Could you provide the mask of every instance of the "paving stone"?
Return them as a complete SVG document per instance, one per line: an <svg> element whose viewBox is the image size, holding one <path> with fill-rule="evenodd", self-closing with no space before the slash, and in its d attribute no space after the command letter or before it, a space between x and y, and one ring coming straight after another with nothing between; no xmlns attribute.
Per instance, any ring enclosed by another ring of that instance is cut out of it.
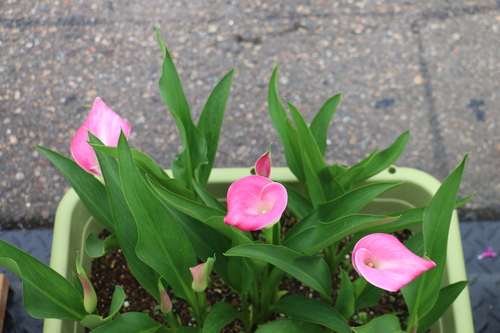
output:
<svg viewBox="0 0 500 333"><path fill-rule="evenodd" d="M280 143L267 115L267 82L276 63L280 64L279 94L301 109L308 121L327 98L341 91L344 97L331 127L326 161L354 164L378 146L384 148L405 130L412 129L412 138L398 165L420 168L442 180L465 153L472 151L464 182L464 195L477 191L476 198L466 206L476 214L489 209L493 218L500 216L498 121L498 46L499 4L493 0L476 3L468 1L335 1L232 1L220 0L208 2L119 1L48 1L7 0L0 3L0 219L1 228L45 228L51 226L57 203L69 186L60 174L33 145L42 145L70 157L69 142L89 110L85 107L98 95L132 124L131 145L149 154L163 167L168 168L175 155L181 151L178 132L157 91L161 59L155 36L156 23L176 63L195 118L200 114L205 100L218 80L231 69L237 67L216 163L217 167L248 166L266 150L270 142L275 142L274 166L283 166L285 162Z"/></svg>
<svg viewBox="0 0 500 333"><path fill-rule="evenodd" d="M499 267L500 259L500 249L497 244L500 244L500 221L479 221L477 222L468 222L460 223L460 228L462 237L464 256L466 262L467 276L470 281L469 288L473 313L475 333L483 333L496 332L500 331L500 316L498 310L500 307L500 272ZM496 257L490 258L478 259L478 255L482 254L490 245L499 255Z"/></svg>

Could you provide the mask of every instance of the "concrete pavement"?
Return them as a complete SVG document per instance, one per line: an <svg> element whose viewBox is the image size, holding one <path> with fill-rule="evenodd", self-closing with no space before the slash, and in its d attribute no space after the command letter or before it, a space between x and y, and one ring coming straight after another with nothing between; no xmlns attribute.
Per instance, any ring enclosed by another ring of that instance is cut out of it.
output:
<svg viewBox="0 0 500 333"><path fill-rule="evenodd" d="M500 4L496 1L403 1L281 1L161 1L5 0L0 2L0 227L6 229L51 228L57 203L69 185L55 168L34 147L35 143L68 155L71 138L84 119L94 98L100 96L132 125L131 145L149 154L166 169L180 149L178 131L157 90L160 73L161 55L155 37L155 23L159 22L162 36L175 60L193 113L198 115L215 83L232 68L237 67L227 108L216 167L248 166L274 142L273 166L285 166L281 145L267 115L267 84L275 64L280 63L279 89L281 95L293 103L309 120L328 98L342 91L343 97L329 132L330 145L326 155L328 163L355 164L378 146L385 148L403 131L411 129L411 141L397 165L421 169L442 180L467 152L471 152L462 187L462 195L477 194L462 212L462 219L500 218L500 200Z"/></svg>

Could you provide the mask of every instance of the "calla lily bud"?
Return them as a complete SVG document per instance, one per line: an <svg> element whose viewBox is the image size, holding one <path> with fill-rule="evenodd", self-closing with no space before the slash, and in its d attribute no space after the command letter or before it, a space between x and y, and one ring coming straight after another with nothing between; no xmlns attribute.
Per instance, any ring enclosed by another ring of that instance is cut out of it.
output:
<svg viewBox="0 0 500 333"><path fill-rule="evenodd" d="M171 300L160 279L158 283L158 285L160 296L160 301L161 301L160 305L160 309L162 313L166 314L171 312L172 310L172 304Z"/></svg>
<svg viewBox="0 0 500 333"><path fill-rule="evenodd" d="M206 262L190 268L191 273L193 277L192 289L197 292L203 292L207 288L209 279L209 275L213 267L214 261L215 263L215 258L209 257Z"/></svg>
<svg viewBox="0 0 500 333"><path fill-rule="evenodd" d="M255 164L255 173L260 176L268 178L270 177L271 169L271 148L269 148L269 150L259 158Z"/></svg>
<svg viewBox="0 0 500 333"><path fill-rule="evenodd" d="M128 139L130 132L130 125L126 122L110 108L99 97L94 100L92 107L88 116L82 125L77 131L74 136L71 143L71 152L76 162L85 170L96 175L102 175L99 166L97 158L93 149L88 143L89 139L88 132L90 132L102 141L104 145L108 146L117 147L119 137L122 130L125 135Z"/></svg>
<svg viewBox="0 0 500 333"><path fill-rule="evenodd" d="M364 237L358 241L353 250L352 255L352 263L356 271L369 282L379 288L394 292L397 291L424 272L436 266L435 262L420 257L416 255L409 250L395 237L388 234L376 233Z"/></svg>
<svg viewBox="0 0 500 333"><path fill-rule="evenodd" d="M268 178L256 175L252 175L243 178L235 182L228 188L227 199L228 214L224 217L224 222L229 225L234 226L243 231L248 231L259 230L265 227L271 227L279 221L287 205L288 199L287 191L282 184L274 182Z"/></svg>
<svg viewBox="0 0 500 333"><path fill-rule="evenodd" d="M84 296L84 306L86 311L90 314L94 312L97 306L97 296L93 286L85 271L82 266L80 262L80 256L78 252L76 263L77 275L82 285Z"/></svg>

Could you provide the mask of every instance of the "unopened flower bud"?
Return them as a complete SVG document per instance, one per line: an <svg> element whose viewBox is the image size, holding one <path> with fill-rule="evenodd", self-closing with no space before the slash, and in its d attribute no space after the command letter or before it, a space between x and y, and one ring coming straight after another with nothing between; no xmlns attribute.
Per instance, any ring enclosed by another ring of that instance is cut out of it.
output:
<svg viewBox="0 0 500 333"><path fill-rule="evenodd" d="M172 310L172 304L171 300L160 279L158 285L160 296L160 309L162 313L166 314L171 312Z"/></svg>
<svg viewBox="0 0 500 333"><path fill-rule="evenodd" d="M215 258L208 258L206 262L190 268L191 273L193 277L192 289L197 292L202 292L206 289L208 285L209 275L212 269L213 265L215 261Z"/></svg>
<svg viewBox="0 0 500 333"><path fill-rule="evenodd" d="M97 306L97 296L93 286L91 282L81 264L80 259L80 255L78 252L76 262L77 275L82 285L84 296L84 307L88 313L93 313Z"/></svg>

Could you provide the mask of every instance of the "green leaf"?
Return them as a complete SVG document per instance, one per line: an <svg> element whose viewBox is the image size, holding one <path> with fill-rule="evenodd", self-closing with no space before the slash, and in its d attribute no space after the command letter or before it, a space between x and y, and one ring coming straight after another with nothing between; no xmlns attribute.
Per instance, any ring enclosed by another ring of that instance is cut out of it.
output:
<svg viewBox="0 0 500 333"><path fill-rule="evenodd" d="M293 173L302 185L305 181L305 174L303 166L297 130L291 126L288 116L280 100L278 93L277 82L278 70L279 66L276 66L270 79L268 91L268 108L270 117L283 145L286 160L288 166Z"/></svg>
<svg viewBox="0 0 500 333"><path fill-rule="evenodd" d="M470 281L460 281L449 285L441 289L438 296L437 300L434 306L427 315L420 319L418 323L418 333L424 333L432 327L445 313L450 306L466 287Z"/></svg>
<svg viewBox="0 0 500 333"><path fill-rule="evenodd" d="M172 171L175 177L183 182L183 183L190 191L192 188L192 180L195 176L195 170L201 165L207 163L207 146L204 135L194 124L191 115L189 106L183 90L182 85L173 61L157 29L156 33L159 45L163 54L162 73L159 82L159 87L160 93L166 105L172 114L176 122L179 132L184 150L177 156L172 164Z"/></svg>
<svg viewBox="0 0 500 333"><path fill-rule="evenodd" d="M318 209L313 209L309 214L305 216L301 219L294 225L292 227L286 234L284 238L283 243L286 243L293 237L304 232L304 231L308 229L315 228L319 222L318 217ZM314 232L316 230L313 230L313 234Z"/></svg>
<svg viewBox="0 0 500 333"><path fill-rule="evenodd" d="M407 229L422 223L425 207L419 207L417 208L409 209L404 211L392 213L387 216L394 217L400 217L398 219L392 222L385 224L373 227L363 231L363 234L382 233L390 233L405 229ZM473 195L466 198L456 201L454 208L456 209L463 205L473 197ZM423 247L423 241L422 244Z"/></svg>
<svg viewBox="0 0 500 333"><path fill-rule="evenodd" d="M249 234L241 231L224 223L223 219L226 214L226 212L205 205L181 196L171 191L150 179L149 179L149 184L159 199L181 212L198 220L203 222L229 239L232 239L235 233L238 233L245 236L250 239Z"/></svg>
<svg viewBox="0 0 500 333"><path fill-rule="evenodd" d="M181 326L183 327L179 327L175 332L176 333L200 333L202 332L202 328L200 327L195 327Z"/></svg>
<svg viewBox="0 0 500 333"><path fill-rule="evenodd" d="M196 192L206 205L224 212L228 210L227 209L217 198L207 191L196 181L194 181L194 187L196 191Z"/></svg>
<svg viewBox="0 0 500 333"><path fill-rule="evenodd" d="M282 184L286 188L288 196L288 204L287 208L290 209L297 219L301 220L310 213L314 209L310 201L292 187L286 184Z"/></svg>
<svg viewBox="0 0 500 333"><path fill-rule="evenodd" d="M331 289L332 287L331 274L327 264L322 257L314 256L307 256L294 251L286 247L268 244L250 244L233 247L224 254L230 256L238 256L259 259L274 265L293 276L300 281L319 292L325 299L331 299Z"/></svg>
<svg viewBox="0 0 500 333"><path fill-rule="evenodd" d="M335 304L335 309L346 319L350 318L354 314L355 308L355 298L354 289L349 277L345 271L340 268L341 285L338 293L338 297Z"/></svg>
<svg viewBox="0 0 500 333"><path fill-rule="evenodd" d="M371 307L376 305L382 294L384 290L374 286L366 281L367 280L362 277L357 278L352 284L355 291L355 309L357 310Z"/></svg>
<svg viewBox="0 0 500 333"><path fill-rule="evenodd" d="M89 235L87 236L85 248L88 255L92 258L97 258L101 257L106 254L106 251L111 248L119 248L118 240L116 234L109 235L105 240L100 239L98 236L93 233L89 233Z"/></svg>
<svg viewBox="0 0 500 333"><path fill-rule="evenodd" d="M351 330L348 324L345 320L335 309L324 302L316 299L310 298L300 295L293 295L282 299L270 307L270 311L281 313L293 318L321 325L340 333L350 333Z"/></svg>
<svg viewBox="0 0 500 333"><path fill-rule="evenodd" d="M162 325L157 322L146 313L132 312L127 312L122 314L118 314L115 319L111 322L103 326L97 328L92 331L92 333L121 333L125 332L144 333L155 333Z"/></svg>
<svg viewBox="0 0 500 333"><path fill-rule="evenodd" d="M96 220L109 231L114 232L114 224L105 187L95 176L87 172L75 162L58 153L46 148L40 146L36 146L61 172L71 185L78 195L87 209Z"/></svg>
<svg viewBox="0 0 500 333"><path fill-rule="evenodd" d="M22 279L23 293L23 303L27 313L36 318L54 318L66 320L79 321L85 317L87 313L84 307L83 298L82 294L68 281L58 273L37 259L6 242L0 239L0 265L8 269Z"/></svg>
<svg viewBox="0 0 500 333"><path fill-rule="evenodd" d="M205 187L212 169L217 151L219 138L223 121L224 113L232 82L233 75L234 75L234 69L227 74L226 74L213 90L207 101L198 121L198 128L204 136L207 144L207 164L200 165L197 180L202 187Z"/></svg>
<svg viewBox="0 0 500 333"><path fill-rule="evenodd" d="M327 141L327 134L329 125L334 114L336 110L341 98L341 94L337 94L326 101L313 119L310 126L310 130L313 135L323 157L326 151Z"/></svg>
<svg viewBox="0 0 500 333"><path fill-rule="evenodd" d="M159 181L166 179L170 179L169 175L160 167L156 163L151 157L144 153L135 149L131 149L132 156L135 163L140 168L151 177ZM118 158L118 152L117 147L104 146L98 139L96 140L91 140L92 142L90 144L94 149L104 153L114 158Z"/></svg>
<svg viewBox="0 0 500 333"><path fill-rule="evenodd" d="M214 268L220 277L233 288L235 286L228 281L230 281L229 274L231 273L229 265L230 263L230 258L224 256L223 254L227 249L231 247L231 239L223 235L205 223L183 213L175 209L170 209L171 214L179 224L190 240L197 257L205 262L210 257L215 255L218 259L215 263Z"/></svg>
<svg viewBox="0 0 500 333"><path fill-rule="evenodd" d="M89 133L89 137L97 157L105 182L113 217L116 222L116 234L125 258L130 269L134 276L144 289L154 297L158 301L160 300L157 285L159 275L149 266L138 257L135 250L138 240L138 233L135 219L126 202L119 175L118 163L116 159L118 157L117 148L111 147L117 156L114 157L98 149L105 146L95 146L101 143L99 139Z"/></svg>
<svg viewBox="0 0 500 333"><path fill-rule="evenodd" d="M104 317L97 315L92 314L85 316L80 322L80 324L89 329L93 330L108 323L112 321L112 318L102 318Z"/></svg>
<svg viewBox="0 0 500 333"><path fill-rule="evenodd" d="M446 261L448 237L449 229L461 181L467 155L466 155L456 169L445 179L424 211L422 230L424 241L424 251L427 256L436 263L436 267L424 273L402 289L406 301L411 315L418 314L418 318L423 318L434 306L438 297L444 272Z"/></svg>
<svg viewBox="0 0 500 333"><path fill-rule="evenodd" d="M313 204L315 206L326 201L325 193L327 188L331 186L332 178L329 172L323 172L328 170L327 169L323 156L310 130L301 114L291 103L287 102L287 104L297 127L300 147L305 175L305 185L307 186L307 190Z"/></svg>
<svg viewBox="0 0 500 333"><path fill-rule="evenodd" d="M324 333L325 331L319 326L315 324L304 321L291 318L282 318L284 319L275 320L267 323L259 327L255 332L256 333L312 333Z"/></svg>
<svg viewBox="0 0 500 333"><path fill-rule="evenodd" d="M239 312L235 310L232 306L225 302L219 302L214 305L210 311L208 316L205 321L202 331L204 333L216 333L220 332L220 330L239 316Z"/></svg>
<svg viewBox="0 0 500 333"><path fill-rule="evenodd" d="M348 215L356 213L380 194L401 184L399 183L373 183L355 189L334 200L325 203L318 206L318 210L319 220L325 222L333 221L345 215Z"/></svg>
<svg viewBox="0 0 500 333"><path fill-rule="evenodd" d="M249 259L242 257L231 256L227 256L223 255L223 258L229 259L227 268L227 273L229 277L229 280L225 280L235 289L241 294L246 293L250 289L254 276L258 276L254 267L252 271L250 267ZM252 244L252 241L248 239L235 237L232 242L232 248L238 245L247 244Z"/></svg>
<svg viewBox="0 0 500 333"><path fill-rule="evenodd" d="M195 304L196 299L194 292L191 288L192 277L189 268L197 265L196 256L188 238L169 211L150 190L136 168L130 152L129 146L125 136L121 135L118 146L120 178L126 201L135 218L136 224L140 223L138 230L138 241L136 247L137 256L152 268L168 282L177 296L188 300L191 304Z"/></svg>
<svg viewBox="0 0 500 333"><path fill-rule="evenodd" d="M364 167L355 171L353 175L348 172L342 179L341 183L344 184L348 182L354 186L356 186L365 180L377 174L396 162L403 152L410 137L410 132L406 131L397 138L391 146L379 153L369 160L369 163ZM349 180L345 179L349 176Z"/></svg>
<svg viewBox="0 0 500 333"><path fill-rule="evenodd" d="M398 218L394 217L376 215L352 214L340 218L330 223L319 223L314 237L308 248L301 248L302 252L311 255L338 241L350 235L357 233L373 226L388 223ZM308 242L304 242L305 246Z"/></svg>
<svg viewBox="0 0 500 333"><path fill-rule="evenodd" d="M365 325L357 327L351 329L356 333L389 333L402 332L401 327L399 321L397 317L393 315L384 315L373 320L369 323Z"/></svg>
<svg viewBox="0 0 500 333"><path fill-rule="evenodd" d="M115 285L115 290L113 294L109 312L108 317L114 317L119 311L122 307L124 303L126 296L124 291L119 285Z"/></svg>

